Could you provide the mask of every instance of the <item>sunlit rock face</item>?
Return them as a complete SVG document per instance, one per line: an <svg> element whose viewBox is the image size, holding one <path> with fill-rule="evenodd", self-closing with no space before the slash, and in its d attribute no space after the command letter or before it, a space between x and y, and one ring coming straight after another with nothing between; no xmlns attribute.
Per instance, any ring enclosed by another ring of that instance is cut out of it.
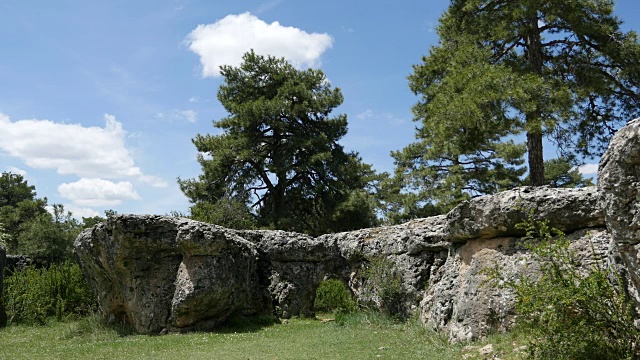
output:
<svg viewBox="0 0 640 360"><path fill-rule="evenodd" d="M495 331L508 330L514 323L514 295L507 290L486 285L486 270L500 265L505 274L515 277L536 274L538 266L522 244L523 230L515 227L531 214L564 231L586 272L595 262L615 264L625 280L628 293L640 304L640 275L638 271L640 242L640 119L630 123L617 134L601 162L598 186L579 189L557 189L546 187L525 187L468 200L445 215L413 220L404 224L313 237L284 231L239 231L180 218L148 215L118 215L80 234L74 244L82 269L98 299L103 314L109 321L126 321L142 334L211 329L235 314L248 315L258 314L284 318L295 316L313 316L316 290L322 280L331 277L343 280L361 305L381 309L385 306L380 290L381 280L372 275L371 268L383 262L394 276L400 294L397 309L405 317L415 315L427 326L446 333L452 341L471 340Z"/></svg>
<svg viewBox="0 0 640 360"><path fill-rule="evenodd" d="M601 159L598 174L598 185L601 195L601 202L606 215L606 225L614 240L611 247L611 258L618 268L626 284L628 293L635 300L636 310L640 309L640 181L640 118L630 122L616 133L611 141L607 150Z"/></svg>

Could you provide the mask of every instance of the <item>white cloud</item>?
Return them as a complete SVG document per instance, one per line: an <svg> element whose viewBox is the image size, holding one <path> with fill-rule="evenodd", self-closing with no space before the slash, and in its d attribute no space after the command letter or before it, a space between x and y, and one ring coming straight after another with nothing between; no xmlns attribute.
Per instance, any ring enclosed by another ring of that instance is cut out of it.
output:
<svg viewBox="0 0 640 360"><path fill-rule="evenodd" d="M138 180L139 180L152 186L152 187L163 188L168 186L167 182L164 180L158 177L147 175L143 175L138 178Z"/></svg>
<svg viewBox="0 0 640 360"><path fill-rule="evenodd" d="M290 62L298 68L319 66L321 54L332 46L333 40L329 34L309 33L297 28L282 26L278 21L268 24L248 12L237 15L229 15L212 24L199 25L187 36L186 41L189 49L200 56L203 77L213 77L220 76L219 69L221 65L237 66L241 64L242 55L252 49L259 54L286 58Z"/></svg>
<svg viewBox="0 0 640 360"><path fill-rule="evenodd" d="M580 166L578 169L581 174L586 175L590 175L597 174L598 170L598 164L596 163L590 163Z"/></svg>
<svg viewBox="0 0 640 360"><path fill-rule="evenodd" d="M17 174L23 176L23 177L27 175L27 171L24 170L16 167L11 166L7 166L7 171L13 173L13 174Z"/></svg>
<svg viewBox="0 0 640 360"><path fill-rule="evenodd" d="M105 127L85 127L79 124L66 124L45 120L32 119L13 121L6 115L0 113L0 150L5 152L11 156L21 159L30 167L38 169L55 169L59 174L68 175L72 174L86 178L104 178L108 179L127 178L137 178L143 181L151 177L143 174L140 168L135 166L134 160L125 145L126 132L113 115L105 115ZM154 181L159 186L161 181Z"/></svg>
<svg viewBox="0 0 640 360"><path fill-rule="evenodd" d="M187 100L191 103L197 103L199 100L199 98L197 97L191 97Z"/></svg>
<svg viewBox="0 0 640 360"><path fill-rule="evenodd" d="M371 118L374 114L373 110L369 109L368 109L363 112L359 114L356 115L356 118L359 119L363 120L366 119Z"/></svg>
<svg viewBox="0 0 640 360"><path fill-rule="evenodd" d="M93 209L84 207L79 207L72 205L65 205L65 210L69 211L71 212L73 217L79 220L80 220L84 217L90 218L89 217L101 216L101 213Z"/></svg>
<svg viewBox="0 0 640 360"><path fill-rule="evenodd" d="M198 117L198 113L193 110L180 110L174 109L167 113L163 112L158 112L155 116L159 119L185 121L195 123Z"/></svg>
<svg viewBox="0 0 640 360"><path fill-rule="evenodd" d="M128 181L114 182L102 179L88 178L83 178L78 181L71 183L64 183L58 186L58 191L61 196L70 200L77 206L91 207L112 206L119 205L125 200L137 200L141 198L134 189L132 184Z"/></svg>

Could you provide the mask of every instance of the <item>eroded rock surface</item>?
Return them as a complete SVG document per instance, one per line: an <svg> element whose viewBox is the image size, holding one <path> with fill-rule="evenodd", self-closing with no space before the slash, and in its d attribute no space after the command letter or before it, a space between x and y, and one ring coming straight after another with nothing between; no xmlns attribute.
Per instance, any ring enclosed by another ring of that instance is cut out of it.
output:
<svg viewBox="0 0 640 360"><path fill-rule="evenodd" d="M532 209L536 218L549 220L551 226L559 229L567 233L586 228L603 227L605 223L604 214L598 202L599 198L596 187L590 187L571 189L545 187L523 187L493 195L479 197L463 203L447 214L447 240L454 242L462 242L472 239L483 238L481 239L509 236L524 236L524 231L515 227L526 219Z"/></svg>
<svg viewBox="0 0 640 360"><path fill-rule="evenodd" d="M442 273L439 277L433 279L420 305L421 310L420 319L428 326L439 331L446 332L451 340L456 341L472 340L486 335L492 332L508 330L514 323L514 312L515 296L509 289L498 289L487 284L488 277L485 271L499 266L502 275L515 280L524 274L531 275L538 271L537 263L533 261L528 250L526 250L521 239L514 237L498 237L489 239L478 239L461 244L455 244L452 248L445 265L441 267ZM570 247L586 270L597 263L605 264L611 236L602 228L580 230L568 235Z"/></svg>
<svg viewBox="0 0 640 360"><path fill-rule="evenodd" d="M139 333L152 334L167 330L172 331L209 328L218 324L233 313L257 313L269 307L269 297L259 283L257 249L253 244L237 236L234 232L221 227L177 218L158 216L120 215L109 218L106 222L81 233L74 244L83 270L95 293L104 315L111 321L124 321L133 325Z"/></svg>
<svg viewBox="0 0 640 360"><path fill-rule="evenodd" d="M640 310L640 166L640 118L630 122L617 132L611 141L607 150L601 159L598 172L598 185L602 198L601 202L606 214L606 225L614 239L610 253L613 262L617 264L620 272L626 283L629 295L635 300L636 310Z"/></svg>
<svg viewBox="0 0 640 360"><path fill-rule="evenodd" d="M406 224L313 237L282 231L236 231L188 220L162 216L118 215L82 233L75 244L83 270L98 298L102 311L109 320L126 320L142 333L207 329L220 323L233 314L271 314L281 317L312 316L316 288L327 276L344 280L361 305L384 307L378 288L380 282L370 271L375 264L384 263L399 280L403 313L417 313L424 324L447 334L453 341L475 339L493 331L507 330L513 323L514 296L508 290L487 286L485 270L499 265L504 274L514 277L536 273L538 267L521 243L524 232L516 227L532 210L535 218L548 220L551 226L564 230L585 271L595 263L614 262L623 275L630 295L640 304L640 120L634 120L617 134L601 162L598 188L562 189L525 187L467 201L446 215L410 221Z"/></svg>

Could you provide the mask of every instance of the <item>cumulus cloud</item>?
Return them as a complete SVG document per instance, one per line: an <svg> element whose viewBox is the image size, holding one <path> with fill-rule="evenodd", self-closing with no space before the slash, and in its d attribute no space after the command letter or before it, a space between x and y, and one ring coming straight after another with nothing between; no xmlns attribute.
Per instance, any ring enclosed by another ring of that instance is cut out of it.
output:
<svg viewBox="0 0 640 360"><path fill-rule="evenodd" d="M13 121L6 115L0 113L0 149L11 156L21 159L30 167L40 169L55 169L59 174L66 175L72 174L85 178L104 178L108 179L127 178L137 178L157 186L167 186L158 180L150 181L151 177L144 175L140 168L135 166L134 160L125 145L126 132L113 115L105 115L105 127L87 127L77 124L68 124L58 123L48 120L39 120L33 119Z"/></svg>
<svg viewBox="0 0 640 360"><path fill-rule="evenodd" d="M137 200L141 198L134 189L132 184L128 181L114 182L108 180L83 178L76 182L70 183L64 183L58 186L58 191L61 196L72 201L77 206L99 207L108 206L115 206L120 204L126 200Z"/></svg>
<svg viewBox="0 0 640 360"><path fill-rule="evenodd" d="M283 26L277 21L270 24L249 13L245 13L237 15L229 15L212 24L199 25L185 39L189 49L200 56L203 77L213 77L220 76L219 67L223 65L237 66L241 64L242 55L252 49L259 54L276 56L285 58L298 68L319 66L321 54L331 47L333 43L332 37L325 33L308 33L298 28Z"/></svg>
<svg viewBox="0 0 640 360"><path fill-rule="evenodd" d="M598 168L598 164L596 163L590 163L583 165L578 168L579 172L584 175L590 175L597 174Z"/></svg>

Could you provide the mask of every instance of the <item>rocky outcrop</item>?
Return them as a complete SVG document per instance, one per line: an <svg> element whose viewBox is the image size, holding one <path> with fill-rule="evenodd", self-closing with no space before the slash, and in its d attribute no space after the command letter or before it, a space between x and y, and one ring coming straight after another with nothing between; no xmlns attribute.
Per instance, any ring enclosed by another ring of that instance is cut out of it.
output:
<svg viewBox="0 0 640 360"><path fill-rule="evenodd" d="M640 307L640 254L640 119L629 124L618 133L601 162L599 188L557 189L546 187L525 187L467 201L445 215L415 220L399 225L312 237L283 231L237 231L185 219L146 215L118 215L82 233L74 243L82 268L96 294L103 312L110 321L129 321L141 334L212 328L234 314L271 314L278 317L311 316L317 287L327 277L342 278L362 306L384 308L389 306L384 287L391 283L397 293L395 310L406 316L416 314L425 325L446 333L451 340L471 340L494 331L507 330L514 322L514 295L508 291L486 285L486 271L499 264L505 275L515 277L536 273L537 265L521 241L524 232L516 226L531 214L564 231L583 268L589 269L594 262L610 261L616 264L623 275L629 293Z"/></svg>
<svg viewBox="0 0 640 360"><path fill-rule="evenodd" d="M537 265L532 259L529 251L525 249L520 238L514 237L497 237L488 239L477 239L452 246L448 257L437 278L433 278L420 304L420 319L429 327L446 333L451 340L456 341L472 340L496 331L505 331L514 324L514 312L515 296L509 289L492 287L487 284L488 276L485 272L499 265L502 276L516 279L523 274L531 275L536 273ZM583 267L587 269L597 261L605 261L611 237L604 228L579 230L567 236L571 250L575 252Z"/></svg>
<svg viewBox="0 0 640 360"><path fill-rule="evenodd" d="M169 217L128 215L110 217L107 221L81 233L74 244L83 270L98 300L102 312L109 321L123 321L132 325L140 333L150 334L165 331L179 331L210 328L218 324L234 313L260 313L269 307L269 300L260 283L258 272L258 252L253 244L224 228L183 219Z"/></svg>
<svg viewBox="0 0 640 360"><path fill-rule="evenodd" d="M630 122L619 131L611 141L607 150L601 159L598 172L598 187L602 196L601 203L606 214L606 225L614 240L611 247L611 259L617 266L627 286L627 291L636 304L636 311L640 312L640 118Z"/></svg>
<svg viewBox="0 0 640 360"><path fill-rule="evenodd" d="M584 228L603 227L605 223L604 214L598 203L598 195L596 187L591 187L572 189L554 188L546 187L523 187L489 196L482 196L463 203L447 214L447 240L454 242L462 242L473 239L484 239L508 236L521 236L525 235L523 230L517 229L516 225L523 222L531 210L537 219L545 219L549 221L549 225L568 233Z"/></svg>
<svg viewBox="0 0 640 360"><path fill-rule="evenodd" d="M508 328L512 320L513 295L483 285L482 270L498 263L514 274L529 270L530 262L517 237L523 234L515 227L530 211L556 217L554 224L568 230L603 225L602 213L595 205L596 194L593 188L567 190L543 188L524 188L500 193L497 198L483 197L468 201L447 215L415 220L399 225L324 235L317 238L283 231L237 231L184 219L158 216L118 215L82 233L74 243L82 267L96 294L104 315L111 321L124 321L133 325L141 334L213 328L233 314L272 314L279 317L312 316L316 289L323 279L330 276L343 279L362 306L385 309L390 306L384 287L391 281L395 292L393 311L404 317L417 313L427 326L447 332L454 341L484 336L488 331ZM571 206L572 211L585 215L571 218L571 224L560 218L563 206ZM576 243L584 243L585 230L576 232ZM599 231L598 236L606 240L606 233Z"/></svg>

